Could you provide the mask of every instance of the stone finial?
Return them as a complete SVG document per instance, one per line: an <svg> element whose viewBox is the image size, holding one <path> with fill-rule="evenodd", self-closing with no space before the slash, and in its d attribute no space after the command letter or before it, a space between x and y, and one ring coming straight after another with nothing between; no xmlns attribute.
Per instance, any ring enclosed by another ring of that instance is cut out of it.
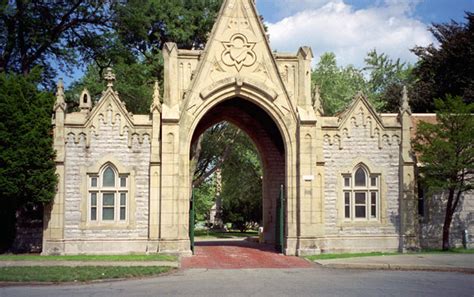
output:
<svg viewBox="0 0 474 297"><path fill-rule="evenodd" d="M57 90L56 95L57 99L56 102L61 101L59 102L64 102L64 85L62 79L59 79L57 83Z"/></svg>
<svg viewBox="0 0 474 297"><path fill-rule="evenodd" d="M153 97L153 101L151 105L150 110L152 112L156 110L156 111L161 112L161 104L160 97L161 99L159 84L157 80L155 80L154 86Z"/></svg>
<svg viewBox="0 0 474 297"><path fill-rule="evenodd" d="M315 85L313 91L312 97L313 101L313 108L316 114L320 116L324 114L324 110L322 104L320 94L320 90L319 85Z"/></svg>
<svg viewBox="0 0 474 297"><path fill-rule="evenodd" d="M107 83L107 87L113 87L113 82L114 82L116 78L111 67L109 67L106 69L106 73L104 74L104 78Z"/></svg>
<svg viewBox="0 0 474 297"><path fill-rule="evenodd" d="M403 86L402 92L401 105L400 110L402 113L405 112L411 113L411 107L410 109L408 94L406 86Z"/></svg>
<svg viewBox="0 0 474 297"><path fill-rule="evenodd" d="M64 95L64 85L62 79L58 79L60 80L57 83L56 101L54 106L54 110L57 110L59 107L63 109L64 112L66 108L66 105Z"/></svg>

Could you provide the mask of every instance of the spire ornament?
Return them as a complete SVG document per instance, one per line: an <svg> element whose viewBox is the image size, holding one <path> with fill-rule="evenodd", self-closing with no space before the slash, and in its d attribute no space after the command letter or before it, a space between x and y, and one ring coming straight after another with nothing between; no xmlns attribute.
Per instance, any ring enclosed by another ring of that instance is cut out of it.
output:
<svg viewBox="0 0 474 297"><path fill-rule="evenodd" d="M113 84L116 78L111 67L109 67L106 69L106 73L104 74L104 78L107 83L107 87L113 87Z"/></svg>
<svg viewBox="0 0 474 297"><path fill-rule="evenodd" d="M320 116L321 116L324 114L324 110L322 104L320 94L320 90L319 85L315 85L313 91L313 108L316 114Z"/></svg>
<svg viewBox="0 0 474 297"><path fill-rule="evenodd" d="M64 112L66 109L66 105L64 95L64 85L62 79L58 79L60 80L57 83L56 101L53 108L55 111L59 108L61 108Z"/></svg>
<svg viewBox="0 0 474 297"><path fill-rule="evenodd" d="M153 94L153 101L150 107L150 111L153 112L156 110L156 111L161 112L162 108L160 98L161 100L160 91L158 80L155 80Z"/></svg>
<svg viewBox="0 0 474 297"><path fill-rule="evenodd" d="M402 93L401 105L400 110L401 113L406 112L410 113L411 115L411 109L409 103L409 99L407 90L406 86L403 86Z"/></svg>

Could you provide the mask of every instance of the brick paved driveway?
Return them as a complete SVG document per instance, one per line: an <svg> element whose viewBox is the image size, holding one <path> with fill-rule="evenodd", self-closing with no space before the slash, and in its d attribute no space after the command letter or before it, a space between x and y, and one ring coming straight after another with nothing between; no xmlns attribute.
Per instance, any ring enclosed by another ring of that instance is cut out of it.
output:
<svg viewBox="0 0 474 297"><path fill-rule="evenodd" d="M313 264L301 258L291 256L287 256L277 253L272 246L255 243L241 240L243 241L208 241L196 242L195 251L195 255L190 257L182 257L181 267L185 269L196 268L219 269L234 269L257 268L312 268Z"/></svg>

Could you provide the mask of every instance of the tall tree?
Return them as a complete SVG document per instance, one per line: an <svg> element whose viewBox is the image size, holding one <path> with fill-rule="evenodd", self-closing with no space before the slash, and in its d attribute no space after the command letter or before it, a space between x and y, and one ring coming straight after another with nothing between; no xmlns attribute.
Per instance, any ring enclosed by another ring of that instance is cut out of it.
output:
<svg viewBox="0 0 474 297"><path fill-rule="evenodd" d="M51 112L54 101L52 94L38 91L37 86L40 79L39 71L33 70L29 76L0 73L0 187L1 191L0 224L0 250L7 248L13 239L16 216L16 212L24 206L50 202L54 197L57 179L55 173L54 152L52 147L51 126Z"/></svg>
<svg viewBox="0 0 474 297"><path fill-rule="evenodd" d="M194 199L195 217L196 221L204 221L210 218L209 217L210 211L216 199L216 179L212 176L201 183L200 186L195 188L194 193Z"/></svg>
<svg viewBox="0 0 474 297"><path fill-rule="evenodd" d="M234 142L232 152L223 164L222 171L222 218L225 223L232 223L234 227L243 232L255 225L261 223L262 215L262 180L263 172L259 155L255 146L249 137L244 133L239 133L236 141ZM233 129L239 129L234 126Z"/></svg>
<svg viewBox="0 0 474 297"><path fill-rule="evenodd" d="M440 45L432 45L425 47L416 47L412 50L420 59L414 69L414 74L417 78L414 88L412 103L412 109L416 112L432 112L434 109L434 98L445 98L446 93L455 96L461 96L466 103L474 102L474 13L470 12L466 12L466 17L467 23L464 24L453 21L443 24L433 24L430 30Z"/></svg>
<svg viewBox="0 0 474 297"><path fill-rule="evenodd" d="M107 31L110 26L110 2L105 0L81 0L36 1L14 0L0 2L0 72L10 72L27 74L37 65L43 67L42 78L42 84L51 86L58 67L71 66L76 66L83 62L92 60L99 56L108 37Z"/></svg>
<svg viewBox="0 0 474 297"><path fill-rule="evenodd" d="M435 100L435 106L437 110L437 124L422 122L417 126L417 134L414 147L419 154L422 165L422 173L423 181L431 193L447 193L444 224L442 250L450 249L449 240L450 228L454 214L462 198L463 193L474 188L474 115L474 103L465 104L460 96L456 97L447 96L444 101L439 99Z"/></svg>
<svg viewBox="0 0 474 297"><path fill-rule="evenodd" d="M366 66L362 69L369 75L368 83L368 96L371 102L375 103L378 111L385 112L397 112L399 108L400 98L400 93L401 93L404 85L410 90L413 79L412 74L412 66L401 62L399 58L394 61L384 53L379 54L375 49L368 53L365 59Z"/></svg>
<svg viewBox="0 0 474 297"><path fill-rule="evenodd" d="M114 13L111 22L111 35L110 44L94 62L88 66L85 76L74 83L71 89L66 93L69 106L77 105L79 95L82 88L87 87L93 97L97 100L105 86L101 81L102 73L108 66L113 66L117 76L116 88L127 105L128 110L134 113L147 113L150 104L152 83L156 80L163 81L163 59L161 50L165 42L175 42L182 49L200 49L204 46L220 6L221 0L212 1L130 0L116 3L110 7Z"/></svg>
<svg viewBox="0 0 474 297"><path fill-rule="evenodd" d="M192 154L196 158L190 163L195 163L192 169L194 173L193 184L195 188L196 197L200 200L198 204L209 209L211 205L207 195L210 193L215 195L214 174L219 167L222 171L222 218L225 223L231 223L238 228L243 231L251 225L260 222L262 214L261 208L262 198L262 170L257 150L248 135L232 124L225 122L221 122L211 127L202 134L201 141L195 143L201 145L198 152Z"/></svg>
<svg viewBox="0 0 474 297"><path fill-rule="evenodd" d="M354 95L359 91L367 92L366 84L362 72L350 65L345 67L339 67L336 61L336 57L334 53L329 52L321 55L320 60L313 71L312 76L313 84L319 85L322 103L325 115L332 115L342 110L349 105Z"/></svg>
<svg viewBox="0 0 474 297"><path fill-rule="evenodd" d="M127 63L120 61L115 63L113 69L117 79L114 85L114 89L117 90L122 101L126 103L127 111L138 114L145 114L149 112L152 96L152 84L155 80L151 74L152 70L152 66L138 62ZM99 100L106 85L105 81L102 79L104 70L95 65L88 66L86 74L78 80L72 83L66 93L66 99L69 109L74 109L78 107L79 97L83 89L87 88L94 101Z"/></svg>

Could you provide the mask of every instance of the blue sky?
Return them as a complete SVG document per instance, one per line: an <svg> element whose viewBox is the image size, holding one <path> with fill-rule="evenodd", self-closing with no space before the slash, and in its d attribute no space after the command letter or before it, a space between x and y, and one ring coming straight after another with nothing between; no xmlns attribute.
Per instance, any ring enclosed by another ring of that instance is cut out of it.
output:
<svg viewBox="0 0 474 297"><path fill-rule="evenodd" d="M474 0L256 0L258 12L262 14L269 29L271 47L275 50L289 52L296 52L299 46L306 45L311 47L315 56L313 60L313 67L317 63L321 54L330 51L336 54L338 64L344 66L351 64L360 67L364 67L364 59L368 51L373 49L387 54L393 59L400 58L403 62L416 63L416 56L411 53L409 49L417 45L426 46L432 43L436 43L432 35L427 30L431 23L443 23L448 22L452 19L458 22L464 22L465 11L474 11ZM67 86L73 79L81 76L83 70L79 70L71 75L61 74Z"/></svg>
<svg viewBox="0 0 474 297"><path fill-rule="evenodd" d="M474 11L474 0L424 0L420 1L397 1L402 2L415 4L415 9L413 13L413 16L427 24L434 22L436 23L448 21L452 19L456 21L463 21L464 15L464 11ZM300 3L308 8L312 7L306 4L312 2L318 3L329 2L331 1L324 1L312 0L304 1L296 0L290 1L268 0L257 0L257 7L260 13L264 16L266 21L274 23L285 17L289 16L297 10L302 10ZM352 6L356 9L362 9L374 6L379 6L385 1L375 0L346 0L345 3ZM290 9L285 5L292 2L295 3L296 8Z"/></svg>
<svg viewBox="0 0 474 297"><path fill-rule="evenodd" d="M315 57L313 65L317 63L320 55L325 52L335 52L339 65L346 65L350 64L363 68L365 55L372 49L388 54L392 59L400 58L403 62L416 63L417 57L409 51L415 46L426 46L432 43L436 45L436 41L427 29L433 23L443 23L448 22L452 19L458 22L464 22L465 11L474 11L474 0L257 0L257 6L259 13L263 15L269 29L271 47L275 50L282 51L295 52L301 44L311 46Z"/></svg>

